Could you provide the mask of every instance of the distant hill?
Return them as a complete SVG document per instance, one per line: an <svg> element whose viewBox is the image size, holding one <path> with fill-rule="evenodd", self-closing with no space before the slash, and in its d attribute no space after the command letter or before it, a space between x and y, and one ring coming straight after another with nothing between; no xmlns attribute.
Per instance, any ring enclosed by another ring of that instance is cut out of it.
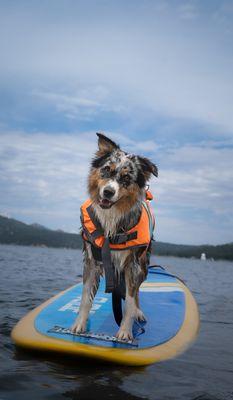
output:
<svg viewBox="0 0 233 400"><path fill-rule="evenodd" d="M80 235L63 232L62 230L51 230L41 225L36 223L29 225L11 218L0 216L0 243L5 244L11 244L35 246L40 246L77 249L82 247L82 240ZM160 255L184 257L191 257L200 258L201 253L206 253L207 258L233 260L233 243L215 246L205 245L198 246L174 244L159 242L153 242L153 254Z"/></svg>
<svg viewBox="0 0 233 400"><path fill-rule="evenodd" d="M33 224L29 225L13 219L0 216L0 243L5 244L13 244L35 246L59 247L70 248L81 248L82 244L82 240L79 234L75 234L67 233L60 231L55 231L48 229L41 225L37 224Z"/></svg>
<svg viewBox="0 0 233 400"><path fill-rule="evenodd" d="M40 224L36 223L33 223L29 225L29 226L40 229L49 230L50 230L50 229Z"/></svg>

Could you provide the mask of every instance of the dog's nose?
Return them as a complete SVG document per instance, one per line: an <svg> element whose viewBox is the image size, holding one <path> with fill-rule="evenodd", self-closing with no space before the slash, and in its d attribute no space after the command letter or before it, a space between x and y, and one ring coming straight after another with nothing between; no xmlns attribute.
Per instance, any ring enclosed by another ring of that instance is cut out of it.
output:
<svg viewBox="0 0 233 400"><path fill-rule="evenodd" d="M113 197L115 193L115 190L111 187L109 186L105 188L103 192L105 198L109 199Z"/></svg>

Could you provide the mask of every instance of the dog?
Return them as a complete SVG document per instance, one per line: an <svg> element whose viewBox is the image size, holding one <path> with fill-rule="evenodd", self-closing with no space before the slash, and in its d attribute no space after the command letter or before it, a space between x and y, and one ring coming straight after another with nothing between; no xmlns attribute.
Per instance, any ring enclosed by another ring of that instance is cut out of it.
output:
<svg viewBox="0 0 233 400"><path fill-rule="evenodd" d="M98 149L92 162L88 180L88 189L90 197L88 205L83 212L91 208L93 217L102 233L98 240L114 239L119 232L130 231L141 219L142 209L145 211L142 205L145 198L147 184L152 175L158 176L157 166L147 158L125 152L113 141L101 133L97 133L98 139ZM140 246L129 246L122 244L117 246L127 246L119 249L116 245L110 249L111 259L115 273L118 277L123 271L125 282L125 304L124 315L116 335L118 339L127 341L133 339L132 329L134 320L147 321L139 306L138 294L140 285L146 278L150 252L150 240L147 239L146 245ZM83 289L81 302L78 315L71 329L73 333L84 333L92 303L98 288L100 277L104 274L103 261L95 256L96 246L95 238L91 238L91 229L88 233L82 216L83 255L84 255ZM89 224L93 222L88 220Z"/></svg>

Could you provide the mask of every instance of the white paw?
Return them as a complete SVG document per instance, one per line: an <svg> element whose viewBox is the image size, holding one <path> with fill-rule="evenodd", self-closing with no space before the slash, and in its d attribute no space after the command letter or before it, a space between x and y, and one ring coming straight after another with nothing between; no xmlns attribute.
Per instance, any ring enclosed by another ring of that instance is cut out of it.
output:
<svg viewBox="0 0 233 400"><path fill-rule="evenodd" d="M147 320L145 316L142 311L141 311L138 307L135 314L135 319L141 322L146 322Z"/></svg>
<svg viewBox="0 0 233 400"><path fill-rule="evenodd" d="M119 340L123 340L127 341L129 340L133 340L133 337L132 330L127 329L123 327L121 328L120 328L116 335L116 336Z"/></svg>
<svg viewBox="0 0 233 400"><path fill-rule="evenodd" d="M74 324L72 325L71 330L72 333L84 333L86 330L86 323L87 322L83 321L76 320Z"/></svg>

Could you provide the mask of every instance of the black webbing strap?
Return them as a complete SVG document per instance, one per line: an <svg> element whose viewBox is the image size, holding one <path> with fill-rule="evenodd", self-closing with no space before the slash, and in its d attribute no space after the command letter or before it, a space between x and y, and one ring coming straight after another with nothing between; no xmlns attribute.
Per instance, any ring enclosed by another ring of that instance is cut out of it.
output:
<svg viewBox="0 0 233 400"><path fill-rule="evenodd" d="M97 262L102 262L102 255L101 248L99 248L95 247L91 242L91 246L92 254L94 258Z"/></svg>
<svg viewBox="0 0 233 400"><path fill-rule="evenodd" d="M107 238L105 238L105 240L104 244L102 248L102 260L105 273L105 291L106 293L110 293L114 290L115 286L115 281L114 276L115 274L114 267L111 260L111 256L109 244L109 239Z"/></svg>
<svg viewBox="0 0 233 400"><path fill-rule="evenodd" d="M87 207L87 211L93 223L99 231L102 231L102 228L100 223L95 214L93 210L92 205L91 205Z"/></svg>
<svg viewBox="0 0 233 400"><path fill-rule="evenodd" d="M128 234L126 233L119 233L115 235L116 236L110 238L110 243L113 244L121 244L126 243L126 242L137 238L137 231L135 231Z"/></svg>
<svg viewBox="0 0 233 400"><path fill-rule="evenodd" d="M94 245L95 239L96 239L101 236L104 236L104 233L100 223L95 214L91 205L87 208L87 211L93 223L96 227L96 229L91 235L89 232L89 238L91 242L92 246L92 252L93 256L97 261L101 261L101 259L102 259L104 271L105 271L105 291L106 293L110 293L114 290L115 284L114 276L115 274L114 267L111 261L111 256L109 243L109 239L105 238L104 244L102 248L102 249L97 249ZM101 250L101 254L100 254L99 250Z"/></svg>
<svg viewBox="0 0 233 400"><path fill-rule="evenodd" d="M114 289L112 293L112 307L114 316L116 323L120 326L123 315L122 310L122 299L125 299L126 292L125 281L125 276L123 272L120 275L120 279L117 286Z"/></svg>
<svg viewBox="0 0 233 400"><path fill-rule="evenodd" d="M113 290L112 295L112 308L115 320L118 326L120 326L122 319L123 315L122 310L122 298L119 292L118 288L117 288Z"/></svg>

